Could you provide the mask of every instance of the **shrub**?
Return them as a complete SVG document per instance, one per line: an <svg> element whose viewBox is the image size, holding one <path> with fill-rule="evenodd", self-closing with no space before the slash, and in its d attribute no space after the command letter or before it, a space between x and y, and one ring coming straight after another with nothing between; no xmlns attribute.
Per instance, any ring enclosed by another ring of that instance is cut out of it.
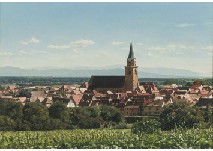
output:
<svg viewBox="0 0 213 151"><path fill-rule="evenodd" d="M143 133L152 133L156 132L160 130L160 124L157 120L153 119L154 120L144 121L138 122L133 125L132 130L131 128L132 133L136 134L140 134L139 135Z"/></svg>

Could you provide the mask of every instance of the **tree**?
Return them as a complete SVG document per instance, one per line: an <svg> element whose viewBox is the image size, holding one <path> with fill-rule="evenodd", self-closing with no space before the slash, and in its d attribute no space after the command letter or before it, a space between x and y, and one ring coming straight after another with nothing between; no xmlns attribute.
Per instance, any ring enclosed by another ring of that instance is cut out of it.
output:
<svg viewBox="0 0 213 151"><path fill-rule="evenodd" d="M194 85L202 85L203 83L203 81L199 79L198 79L194 81L193 84Z"/></svg>
<svg viewBox="0 0 213 151"><path fill-rule="evenodd" d="M7 131L14 130L16 126L16 122L14 120L7 116L0 115L0 131Z"/></svg>
<svg viewBox="0 0 213 151"><path fill-rule="evenodd" d="M96 128L100 128L100 122L99 118L95 118L86 116L79 115L78 118L79 124L78 122L79 128L87 129Z"/></svg>
<svg viewBox="0 0 213 151"><path fill-rule="evenodd" d="M70 117L69 112L67 107L64 103L60 102L56 101L58 102L54 102L50 107L49 110L49 114L51 118L55 119L59 119L63 122L65 123L69 123L70 119Z"/></svg>
<svg viewBox="0 0 213 151"><path fill-rule="evenodd" d="M18 95L16 96L19 97L23 97L30 98L32 94L31 93L29 90L25 89L21 89Z"/></svg>
<svg viewBox="0 0 213 151"><path fill-rule="evenodd" d="M210 107L208 106L210 105L206 106L205 110L204 111L204 118L205 122L212 122L213 114Z"/></svg>
<svg viewBox="0 0 213 151"><path fill-rule="evenodd" d="M176 84L177 82L177 80L175 79L166 79L166 81L162 84L167 85Z"/></svg>
<svg viewBox="0 0 213 151"><path fill-rule="evenodd" d="M175 101L174 103L170 105L165 107L163 111L160 115L160 121L162 130L169 130L180 127L185 128L190 128L197 127L203 120L203 112L200 110L190 106L186 101Z"/></svg>
<svg viewBox="0 0 213 151"><path fill-rule="evenodd" d="M118 123L124 121L124 118L120 110L114 107L110 106L107 106L103 105L105 106L100 106L100 116L104 121L108 122L112 121L110 122L114 122Z"/></svg>
<svg viewBox="0 0 213 151"><path fill-rule="evenodd" d="M24 124L28 125L29 126L31 130L44 130L48 129L49 121L49 115L47 107L42 105L38 103L32 102L28 103L26 103L23 109L23 120Z"/></svg>
<svg viewBox="0 0 213 151"><path fill-rule="evenodd" d="M16 100L8 99L0 99L0 115L3 115L7 116L16 123L16 127L15 130L20 130L22 124L23 110L22 112L23 108L23 107L22 103L18 102L14 101Z"/></svg>
<svg viewBox="0 0 213 151"><path fill-rule="evenodd" d="M89 116L94 118L99 117L99 109L96 107L83 107L84 110L83 111L85 115Z"/></svg>
<svg viewBox="0 0 213 151"><path fill-rule="evenodd" d="M0 99L0 115L4 115L8 116L13 119L22 118L23 113L22 112L23 107L22 103L18 102L14 101L16 100L10 99Z"/></svg>

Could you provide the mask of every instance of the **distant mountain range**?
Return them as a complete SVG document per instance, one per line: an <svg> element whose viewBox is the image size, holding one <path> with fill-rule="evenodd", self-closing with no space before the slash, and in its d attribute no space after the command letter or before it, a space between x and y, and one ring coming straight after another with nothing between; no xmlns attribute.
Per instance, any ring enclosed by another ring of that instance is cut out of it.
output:
<svg viewBox="0 0 213 151"><path fill-rule="evenodd" d="M115 66L103 67L96 67L98 68L90 67L84 67L66 68L52 67L48 67L29 69L22 69L24 68L5 66L7 67L0 67L0 76L43 76L64 77L89 77L92 75L124 75L124 66L123 68ZM158 68L139 68L139 77L142 78L202 78L201 74L188 70L180 69L166 68L160 67Z"/></svg>

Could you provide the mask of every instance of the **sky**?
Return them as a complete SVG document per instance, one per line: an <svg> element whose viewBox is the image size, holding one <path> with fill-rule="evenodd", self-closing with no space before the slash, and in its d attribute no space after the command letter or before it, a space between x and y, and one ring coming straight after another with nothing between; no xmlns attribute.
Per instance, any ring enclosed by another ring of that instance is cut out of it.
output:
<svg viewBox="0 0 213 151"><path fill-rule="evenodd" d="M24 68L53 67L69 68L76 67L95 67L118 66L123 67L126 63L126 59L128 55L130 42L132 42L138 67L161 67L183 69L190 70L208 75L212 74L213 28L213 3L163 3L0 3L0 67L5 66L10 66Z"/></svg>

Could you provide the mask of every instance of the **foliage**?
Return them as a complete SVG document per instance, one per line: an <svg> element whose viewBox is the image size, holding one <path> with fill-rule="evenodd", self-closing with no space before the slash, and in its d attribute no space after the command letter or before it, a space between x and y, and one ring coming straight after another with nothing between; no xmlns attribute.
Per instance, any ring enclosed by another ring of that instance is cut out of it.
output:
<svg viewBox="0 0 213 151"><path fill-rule="evenodd" d="M56 101L57 102L55 102L50 106L49 111L49 115L50 117L55 119L59 119L63 122L68 123L69 121L69 113L68 109L64 103Z"/></svg>
<svg viewBox="0 0 213 151"><path fill-rule="evenodd" d="M125 119L126 122L130 124L130 123L134 123L146 120L153 119L158 119L158 117L154 116L126 116Z"/></svg>
<svg viewBox="0 0 213 151"><path fill-rule="evenodd" d="M23 105L19 102L14 101L16 100L10 99L0 99L0 115L5 115L11 117L13 119L20 118L22 115L22 111Z"/></svg>
<svg viewBox="0 0 213 151"><path fill-rule="evenodd" d="M205 122L206 122L209 123L207 122L212 123L213 121L213 114L212 109L208 106L210 105L206 106L206 108L204 110L204 118Z"/></svg>
<svg viewBox="0 0 213 151"><path fill-rule="evenodd" d="M12 132L1 132L0 139L0 148L9 149L53 149L51 148L60 149L122 149L171 149L189 149L187 148L196 149L213 149L212 137L213 139L213 129L211 128L209 129L192 129L186 130L182 129L178 129L171 131L166 132L160 131L156 133L139 135L134 134L128 129L118 129L114 130L108 129L72 130L43 131L32 131L18 132L20 131Z"/></svg>
<svg viewBox="0 0 213 151"><path fill-rule="evenodd" d="M153 119L151 120L138 122L134 124L131 130L134 134L139 134L139 135L143 133L152 133L156 132L160 130L160 124L157 120Z"/></svg>
<svg viewBox="0 0 213 151"><path fill-rule="evenodd" d="M102 124L105 127L110 127L114 125L116 125L123 122L124 120L124 118L121 112L117 108L109 106L97 106L93 107L82 107L74 108L70 109L70 113L72 114L72 121L73 125L75 125L81 128L100 128Z"/></svg>
<svg viewBox="0 0 213 151"><path fill-rule="evenodd" d="M30 98L32 94L31 94L30 90L25 89L21 89L18 95L16 96L19 97L23 97Z"/></svg>
<svg viewBox="0 0 213 151"><path fill-rule="evenodd" d="M42 105L38 103L30 102L32 103L26 103L23 109L23 119L24 123L28 125L29 126L31 130L44 130L48 128L49 120L49 115L47 107Z"/></svg>
<svg viewBox="0 0 213 151"><path fill-rule="evenodd" d="M112 122L118 123L123 121L124 120L124 116L123 118L122 114L119 109L115 108L116 107L107 106L103 105L105 106L100 106L100 116L104 121L109 122L111 121Z"/></svg>
<svg viewBox="0 0 213 151"><path fill-rule="evenodd" d="M0 130L3 131L13 130L16 126L16 122L14 120L7 116L0 115Z"/></svg>
<svg viewBox="0 0 213 151"><path fill-rule="evenodd" d="M202 85L203 83L204 82L200 79L198 79L194 81L193 84L194 85Z"/></svg>
<svg viewBox="0 0 213 151"><path fill-rule="evenodd" d="M164 85L166 85L177 84L177 79L166 79L166 82L165 80Z"/></svg>
<svg viewBox="0 0 213 151"><path fill-rule="evenodd" d="M160 121L162 130L169 130L180 127L185 128L189 128L198 127L198 126L203 120L203 115L204 113L200 110L194 107L192 107L185 101L175 101L174 103L170 105L165 107L163 111L160 115Z"/></svg>
<svg viewBox="0 0 213 151"><path fill-rule="evenodd" d="M100 120L96 118L83 116L78 116L79 124L78 122L79 127L85 129L96 128L100 128Z"/></svg>

